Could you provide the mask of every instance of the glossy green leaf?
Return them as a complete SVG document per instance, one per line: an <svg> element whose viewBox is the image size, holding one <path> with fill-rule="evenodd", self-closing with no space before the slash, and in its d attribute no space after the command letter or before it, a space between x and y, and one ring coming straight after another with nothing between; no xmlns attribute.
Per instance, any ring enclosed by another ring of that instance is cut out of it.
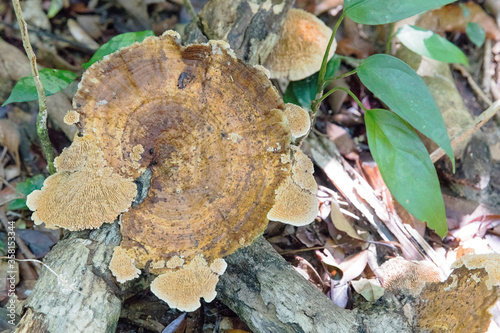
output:
<svg viewBox="0 0 500 333"><path fill-rule="evenodd" d="M432 9L438 8L447 4L454 2L454 0L344 0L344 9L346 12L347 17L358 23L370 25L384 24L398 21Z"/></svg>
<svg viewBox="0 0 500 333"><path fill-rule="evenodd" d="M42 85L44 88L46 96L52 95L64 89L75 80L78 75L69 71L45 68L39 71L39 75ZM38 98L38 94L36 89L34 80L32 76L28 76L21 79L17 82L7 100L3 104L2 106L15 102L23 102L37 100Z"/></svg>
<svg viewBox="0 0 500 333"><path fill-rule="evenodd" d="M22 209L29 209L26 205L26 196L35 190L38 190L42 188L43 183L45 179L43 175L38 175L31 178L29 178L24 182L18 183L16 187L16 191L19 196L23 196L23 198L16 199L10 202L7 208L11 210Z"/></svg>
<svg viewBox="0 0 500 333"><path fill-rule="evenodd" d="M469 38L477 47L481 47L484 44L486 35L485 31L480 24L473 22L469 22L467 25L466 29L466 33Z"/></svg>
<svg viewBox="0 0 500 333"><path fill-rule="evenodd" d="M448 155L454 167L454 156L443 118L435 101L424 82L416 73L412 68L402 61L392 56L381 54L377 54L365 59L358 68L358 75L364 85L371 91L393 111L405 120L416 129L437 143Z"/></svg>
<svg viewBox="0 0 500 333"><path fill-rule="evenodd" d="M298 81L291 81L288 86L284 96L285 102L293 103L306 108L311 108L312 103L316 97L317 85L319 75L320 74L316 73L306 78ZM325 79L331 78L336 74L340 67L341 59L336 55L334 55L327 64Z"/></svg>
<svg viewBox="0 0 500 333"><path fill-rule="evenodd" d="M433 229L441 236L445 236L447 231L447 224L444 204L436 171L424 145L414 130L406 122L393 112L380 109L373 109L366 112L365 119L368 141L371 153L378 165L383 179L396 200L419 220L428 222L428 226Z"/></svg>
<svg viewBox="0 0 500 333"><path fill-rule="evenodd" d="M99 48L88 62L81 65L86 69L96 62L100 60L105 56L114 52L122 48L130 45L134 43L143 41L146 37L155 35L151 30L145 30L147 31L125 33L118 35L114 37L104 44Z"/></svg>
<svg viewBox="0 0 500 333"><path fill-rule="evenodd" d="M399 29L396 35L403 45L412 51L423 56L443 62L450 63L460 63L468 66L468 60L465 54L455 45L444 38L433 32L416 26L406 25Z"/></svg>
<svg viewBox="0 0 500 333"><path fill-rule="evenodd" d="M47 16L49 18L53 18L63 7L63 0L52 0L51 3L50 7L48 11Z"/></svg>

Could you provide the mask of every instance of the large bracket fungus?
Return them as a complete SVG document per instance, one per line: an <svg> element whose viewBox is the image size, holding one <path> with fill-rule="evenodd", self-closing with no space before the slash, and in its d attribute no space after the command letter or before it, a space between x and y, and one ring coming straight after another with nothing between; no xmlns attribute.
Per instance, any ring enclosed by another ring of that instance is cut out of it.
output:
<svg viewBox="0 0 500 333"><path fill-rule="evenodd" d="M226 42L212 41L206 44L182 46L177 43L176 33L168 32L160 37L149 37L106 57L86 70L73 101L74 109L67 120L75 120L83 136L95 138L100 144L100 156L115 173L124 179L136 179L149 170L151 177L147 196L121 216L122 244L116 248L110 267L120 283L138 276L138 269L147 269L158 276L151 286L152 292L172 306L189 312L200 306L200 296L210 302L215 296L215 286L226 265L222 258L247 245L264 232L268 222L267 216L272 207L287 199L286 191L279 190L282 184L291 183L306 201L299 204L306 208L291 219L281 218L284 222L312 222L318 210L311 162L304 164L305 155L291 145L290 126L284 114L285 105L263 70L248 65L236 58Z"/></svg>

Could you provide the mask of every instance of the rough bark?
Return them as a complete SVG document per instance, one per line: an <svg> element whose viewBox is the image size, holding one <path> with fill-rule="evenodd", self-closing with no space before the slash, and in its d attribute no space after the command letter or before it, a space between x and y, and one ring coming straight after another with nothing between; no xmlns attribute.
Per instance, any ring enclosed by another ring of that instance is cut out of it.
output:
<svg viewBox="0 0 500 333"><path fill-rule="evenodd" d="M320 291L296 272L294 268L281 257L264 238L260 237L255 243L227 257L228 268L221 277L217 288L218 298L240 316L254 332L269 332L278 333L305 332L310 333L319 332L385 332L410 332L406 318L399 312L400 306L399 302L389 295L378 303L376 311L366 310L362 312L346 310L337 306Z"/></svg>
<svg viewBox="0 0 500 333"><path fill-rule="evenodd" d="M120 244L121 238L118 223L104 225L96 230L70 233L56 245L46 257L44 263L68 283L62 282L55 274L44 268L32 293L24 305L25 313L18 325L16 332L35 332L39 333L48 332L115 332L121 309L120 289L116 285L108 267L114 247Z"/></svg>
<svg viewBox="0 0 500 333"><path fill-rule="evenodd" d="M265 60L276 43L279 37L279 33L282 22L291 7L293 6L294 0L273 1L265 0L241 0L237 1L217 0L210 0L199 14L202 27L204 34L211 39L226 40L239 58L253 65L262 64Z"/></svg>

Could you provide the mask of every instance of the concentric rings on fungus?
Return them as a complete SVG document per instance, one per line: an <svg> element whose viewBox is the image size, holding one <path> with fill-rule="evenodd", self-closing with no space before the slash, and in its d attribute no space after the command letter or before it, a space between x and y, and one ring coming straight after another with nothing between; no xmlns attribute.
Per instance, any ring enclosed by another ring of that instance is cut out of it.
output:
<svg viewBox="0 0 500 333"><path fill-rule="evenodd" d="M124 178L137 178L148 168L152 175L147 196L141 203L129 209L121 218L122 243L117 253L125 255L140 269L150 263L149 270L159 276L152 284L152 291L171 306L184 310L191 310L199 306L199 296L209 301L215 297L215 284L227 265L221 258L250 243L264 231L268 223L267 214L275 203L275 191L285 179L290 177L291 168L290 161L281 157L290 154L291 133L284 112L285 106L280 96L263 71L252 67L235 58L227 43L214 41L201 45L180 46L172 35L167 33L160 37L150 37L141 42L122 49L90 67L84 75L73 101L74 108L79 115L79 128L87 135L94 136L104 143L102 154L108 165ZM181 284L176 290L201 290L202 294L196 295L171 290L160 282L172 279ZM193 286L197 277L205 278L211 281L208 289ZM116 277L123 275L111 268ZM185 296L189 301L172 298Z"/></svg>

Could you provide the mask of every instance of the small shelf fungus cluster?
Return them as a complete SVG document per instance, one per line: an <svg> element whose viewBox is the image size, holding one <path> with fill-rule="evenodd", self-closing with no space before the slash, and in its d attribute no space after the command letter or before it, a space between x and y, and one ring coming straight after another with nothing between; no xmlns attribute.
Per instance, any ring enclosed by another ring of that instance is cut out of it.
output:
<svg viewBox="0 0 500 333"><path fill-rule="evenodd" d="M312 163L299 149L291 144L292 138L306 134L310 125L308 113L285 104L262 68L250 66L237 59L225 42L212 41L207 44L182 46L176 40L180 37L172 31L160 37L150 37L106 57L86 70L73 101L74 110L68 112L65 122L77 124L80 133L56 161L58 172L47 179L42 189L29 196L28 203L36 223L46 222L47 227L61 227L73 230L98 227L103 223L111 223L120 213L122 244L115 249L109 268L120 283L136 278L145 267L158 277L151 283L151 291L171 306L186 311L192 311L200 306L200 296L209 302L215 298L215 287L219 277L226 269L224 257L247 245L264 232L269 219L300 225L312 222L319 211ZM138 188L133 181L147 174L151 175L147 184ZM146 190L148 195L134 201L137 193Z"/></svg>

